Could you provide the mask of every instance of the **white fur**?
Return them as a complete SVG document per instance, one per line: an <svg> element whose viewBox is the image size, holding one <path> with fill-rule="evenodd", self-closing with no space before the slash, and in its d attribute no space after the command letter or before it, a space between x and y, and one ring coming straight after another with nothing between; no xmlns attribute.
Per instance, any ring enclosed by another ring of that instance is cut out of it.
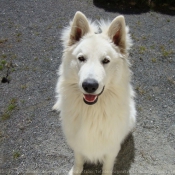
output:
<svg viewBox="0 0 175 175"><path fill-rule="evenodd" d="M136 113L134 99L134 92L130 83L131 77L131 73L129 66L128 51L132 43L129 34L129 28L125 26L124 17L120 16L116 18L110 23L106 24L103 20L97 25L88 21L86 17L81 12L77 12L70 26L65 29L62 34L63 44L64 49L62 61L59 70L59 79L56 87L57 99L56 103L53 108L60 111L62 122L63 131L69 145L73 149L75 156L75 163L69 174L81 174L84 162L89 161L95 163L99 161L103 163L103 174L112 174L112 171L115 159L120 149L120 146L122 142L135 125L136 119ZM88 78L94 78L100 85L94 94L99 94L105 85L104 92L98 97L98 101L93 105L88 105L84 103L83 98L84 89L82 87L82 82ZM113 43L113 35L120 29L121 39L120 44L123 44L123 49ZM83 35L79 41L70 41L71 39L70 35L75 35L77 28L81 28L83 32ZM110 62L104 65L100 62L105 58L109 58ZM87 60L81 63L78 59L79 56L84 56ZM98 30L99 27L103 32L99 34L95 34Z"/></svg>

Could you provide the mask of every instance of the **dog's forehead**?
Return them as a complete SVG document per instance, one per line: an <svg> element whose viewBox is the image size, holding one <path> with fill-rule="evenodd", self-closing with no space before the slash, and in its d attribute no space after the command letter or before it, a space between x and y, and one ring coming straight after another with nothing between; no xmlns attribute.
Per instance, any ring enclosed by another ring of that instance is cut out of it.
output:
<svg viewBox="0 0 175 175"><path fill-rule="evenodd" d="M103 46L109 45L109 41L108 41L107 37L105 37L101 34L93 34L89 36L88 36L84 39L82 40L82 44L88 45L86 44L88 44L92 46L92 47L97 46L95 47L99 47L103 45L105 45Z"/></svg>
<svg viewBox="0 0 175 175"><path fill-rule="evenodd" d="M112 48L110 42L100 34L96 34L89 36L83 39L82 40L79 45L75 48L74 52L75 54L79 54L80 52L85 55L89 55L89 54L93 55L93 54L98 55L100 55L98 56L103 55L111 50L112 50Z"/></svg>

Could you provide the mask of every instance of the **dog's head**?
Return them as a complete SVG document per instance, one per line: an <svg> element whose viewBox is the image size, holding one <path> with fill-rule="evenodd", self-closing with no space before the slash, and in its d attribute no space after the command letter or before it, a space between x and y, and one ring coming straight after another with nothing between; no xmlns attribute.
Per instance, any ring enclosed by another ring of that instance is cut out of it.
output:
<svg viewBox="0 0 175 175"><path fill-rule="evenodd" d="M101 95L104 91L115 83L118 83L122 77L123 68L128 54L127 50L128 50L131 44L128 33L128 29L125 25L125 21L123 16L119 16L114 19L110 24L106 24L103 20L99 24L99 26L94 24L87 20L84 14L78 11L75 15L70 28L64 31L62 40L63 38L65 49L63 59L65 59L66 64L64 64L66 70L66 74L72 78L73 83L77 83L81 93L83 94L83 98L85 103L90 105L95 104L98 100L99 95ZM98 33L98 26L103 31Z"/></svg>

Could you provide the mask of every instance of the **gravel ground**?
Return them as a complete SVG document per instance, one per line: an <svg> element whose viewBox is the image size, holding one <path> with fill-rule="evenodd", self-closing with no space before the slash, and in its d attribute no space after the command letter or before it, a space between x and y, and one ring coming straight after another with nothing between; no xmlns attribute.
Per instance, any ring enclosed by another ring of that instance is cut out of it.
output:
<svg viewBox="0 0 175 175"><path fill-rule="evenodd" d="M72 151L66 144L60 125L59 114L50 110L55 101L54 92L57 77L56 71L60 63L62 49L59 38L61 29L65 26L74 15L77 10L81 11L94 20L102 18L107 19L112 19L121 14L125 14L126 22L130 27L131 34L134 41L134 45L131 54L132 69L134 73L133 80L133 84L137 93L137 108L138 112L137 125L133 133L125 141L120 152L114 168L114 174L175 174L175 46L175 12L162 13L151 11L144 11L143 9L126 11L120 9L120 12L114 9L107 8L109 3L102 7L94 0L52 0L48 1L30 0L0 0L0 77L3 82L10 80L9 83L0 83L0 174L66 174L73 164L73 155ZM83 174L97 174L101 170L101 165L85 165L85 169Z"/></svg>

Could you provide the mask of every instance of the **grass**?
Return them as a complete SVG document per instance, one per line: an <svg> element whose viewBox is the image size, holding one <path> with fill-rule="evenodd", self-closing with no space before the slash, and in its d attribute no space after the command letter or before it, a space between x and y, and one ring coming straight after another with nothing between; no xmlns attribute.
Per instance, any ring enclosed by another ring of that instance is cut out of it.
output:
<svg viewBox="0 0 175 175"><path fill-rule="evenodd" d="M19 42L23 41L19 38L15 41Z"/></svg>
<svg viewBox="0 0 175 175"><path fill-rule="evenodd" d="M17 100L14 98L12 98L9 103L3 114L1 115L1 119L4 120L6 120L10 118L12 112L17 106Z"/></svg>
<svg viewBox="0 0 175 175"><path fill-rule="evenodd" d="M61 29L64 27L60 24L59 26L58 24L58 28Z"/></svg>
<svg viewBox="0 0 175 175"><path fill-rule="evenodd" d="M34 32L35 37L36 36L39 36L41 34L38 32Z"/></svg>
<svg viewBox="0 0 175 175"><path fill-rule="evenodd" d="M0 39L0 44L2 44L8 41L8 39Z"/></svg>
<svg viewBox="0 0 175 175"><path fill-rule="evenodd" d="M169 43L172 44L175 42L173 40L169 40Z"/></svg>
<svg viewBox="0 0 175 175"><path fill-rule="evenodd" d="M2 58L7 58L7 55L6 54L2 54Z"/></svg>
<svg viewBox="0 0 175 175"><path fill-rule="evenodd" d="M164 46L162 44L160 47L161 53L163 57L168 57L173 54L173 51L171 50L166 50Z"/></svg>
<svg viewBox="0 0 175 175"><path fill-rule="evenodd" d="M11 103L10 105L9 103L8 110L9 111L11 111L15 109L16 108L16 104L15 103Z"/></svg>
<svg viewBox="0 0 175 175"><path fill-rule="evenodd" d="M27 85L25 84L23 85L21 85L21 89L23 89L23 90L27 88Z"/></svg>
<svg viewBox="0 0 175 175"><path fill-rule="evenodd" d="M23 34L21 33L17 33L16 36L19 37Z"/></svg>
<svg viewBox="0 0 175 175"><path fill-rule="evenodd" d="M16 54L10 54L11 59L16 59L17 58Z"/></svg>
<svg viewBox="0 0 175 175"><path fill-rule="evenodd" d="M155 62L156 64L157 60L156 58L152 58L151 60L154 64Z"/></svg>
<svg viewBox="0 0 175 175"><path fill-rule="evenodd" d="M151 100L152 98L152 96L151 95L147 95L146 98L147 100Z"/></svg>
<svg viewBox="0 0 175 175"><path fill-rule="evenodd" d="M0 129L0 140L3 136L3 133Z"/></svg>
<svg viewBox="0 0 175 175"><path fill-rule="evenodd" d="M10 118L10 114L6 112L2 114L1 119L4 120L8 120Z"/></svg>
<svg viewBox="0 0 175 175"><path fill-rule="evenodd" d="M3 59L1 62L2 65L5 65L6 63L5 59L4 61Z"/></svg>
<svg viewBox="0 0 175 175"><path fill-rule="evenodd" d="M20 153L19 151L15 151L13 154L13 158L15 159L19 158L21 154Z"/></svg>
<svg viewBox="0 0 175 175"><path fill-rule="evenodd" d="M16 40L17 42L21 42L23 40L21 39L22 33L20 32L16 34Z"/></svg>
<svg viewBox="0 0 175 175"><path fill-rule="evenodd" d="M162 50L162 55L163 57L167 57L171 55L173 52L171 51L166 50Z"/></svg>
<svg viewBox="0 0 175 175"><path fill-rule="evenodd" d="M172 77L169 77L167 78L169 83L172 84L174 84L175 86L175 82Z"/></svg>
<svg viewBox="0 0 175 175"><path fill-rule="evenodd" d="M147 49L143 46L140 46L139 49L139 53L144 53L146 50Z"/></svg>
<svg viewBox="0 0 175 175"><path fill-rule="evenodd" d="M135 89L140 95L144 95L146 92L141 86L137 86Z"/></svg>
<svg viewBox="0 0 175 175"><path fill-rule="evenodd" d="M151 49L155 49L155 45L151 45L150 47Z"/></svg>
<svg viewBox="0 0 175 175"><path fill-rule="evenodd" d="M51 24L47 26L47 29L51 29L52 28L52 24Z"/></svg>
<svg viewBox="0 0 175 175"><path fill-rule="evenodd" d="M7 62L4 60L3 59L0 63L0 70L3 70Z"/></svg>
<svg viewBox="0 0 175 175"><path fill-rule="evenodd" d="M0 64L0 71L3 70L3 65Z"/></svg>
<svg viewBox="0 0 175 175"><path fill-rule="evenodd" d="M141 23L139 19L136 24L139 26L141 25Z"/></svg>
<svg viewBox="0 0 175 175"><path fill-rule="evenodd" d="M25 102L25 100L21 100L21 103L24 104Z"/></svg>
<svg viewBox="0 0 175 175"><path fill-rule="evenodd" d="M146 36L143 36L142 39L145 40L146 40Z"/></svg>
<svg viewBox="0 0 175 175"><path fill-rule="evenodd" d="M143 110L141 106L140 106L136 109L140 112Z"/></svg>

